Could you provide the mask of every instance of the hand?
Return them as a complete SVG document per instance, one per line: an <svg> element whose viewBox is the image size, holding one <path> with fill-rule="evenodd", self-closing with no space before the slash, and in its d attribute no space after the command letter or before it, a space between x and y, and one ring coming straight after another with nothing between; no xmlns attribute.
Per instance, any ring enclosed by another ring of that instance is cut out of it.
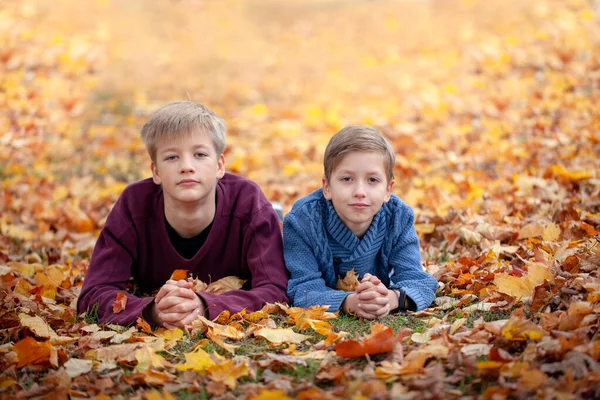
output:
<svg viewBox="0 0 600 400"><path fill-rule="evenodd" d="M168 329L172 329L179 327L184 329L200 315L204 315L205 307L202 301L191 288L192 284L184 280L178 281L169 280L165 283L156 296L152 311L154 320Z"/></svg>
<svg viewBox="0 0 600 400"><path fill-rule="evenodd" d="M388 290L378 277L367 273L365 275L356 289L356 293L358 296L358 307L362 312L360 313L364 318L373 319L385 316L396 307L397 301L393 301L396 297L392 291Z"/></svg>

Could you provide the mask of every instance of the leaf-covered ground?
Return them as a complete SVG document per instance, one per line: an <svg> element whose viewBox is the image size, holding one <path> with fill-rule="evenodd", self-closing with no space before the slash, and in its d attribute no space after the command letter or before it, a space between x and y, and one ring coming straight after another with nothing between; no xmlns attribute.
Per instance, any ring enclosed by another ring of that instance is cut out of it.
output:
<svg viewBox="0 0 600 400"><path fill-rule="evenodd" d="M127 398L150 399L191 398L470 398L600 398L600 24L588 0L464 1L257 0L121 2L106 0L84 2L27 0L0 3L0 177L0 397L5 398ZM137 132L150 112L165 101L189 97L214 109L228 121L227 167L258 182L271 199L281 201L287 211L295 199L320 185L322 153L329 137L346 123L373 124L393 141L397 154L395 192L415 208L425 268L441 281L437 302L424 312L386 317L374 324L343 315L271 305L259 312L220 316L217 321L198 320L191 332L151 330L142 320L135 327L99 326L93 311L77 316L74 306L96 237L112 205L126 184L149 175L148 160Z"/></svg>

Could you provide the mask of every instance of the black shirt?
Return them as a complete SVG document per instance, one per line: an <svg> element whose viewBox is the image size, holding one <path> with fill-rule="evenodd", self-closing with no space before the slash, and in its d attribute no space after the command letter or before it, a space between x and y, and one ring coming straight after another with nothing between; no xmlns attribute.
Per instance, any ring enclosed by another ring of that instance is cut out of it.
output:
<svg viewBox="0 0 600 400"><path fill-rule="evenodd" d="M169 238L173 246L182 257L186 259L192 259L205 242L210 232L212 226L212 222L200 233L190 238L185 238L181 237L165 218L165 222Z"/></svg>

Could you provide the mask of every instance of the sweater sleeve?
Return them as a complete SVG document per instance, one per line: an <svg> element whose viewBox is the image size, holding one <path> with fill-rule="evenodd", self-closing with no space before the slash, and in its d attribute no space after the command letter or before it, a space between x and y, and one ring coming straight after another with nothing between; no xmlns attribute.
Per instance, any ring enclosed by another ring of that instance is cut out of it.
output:
<svg viewBox="0 0 600 400"><path fill-rule="evenodd" d="M267 204L258 211L252 221L248 233L249 237L247 255L247 263L251 277L251 290L234 290L219 294L214 294L203 292L197 293L204 301L207 307L209 319L215 319L223 310L228 310L233 313L238 312L245 308L249 313L261 309L266 303L287 302L286 290L288 278L283 259L282 240L281 230L277 215L271 206Z"/></svg>
<svg viewBox="0 0 600 400"><path fill-rule="evenodd" d="M396 217L397 230L400 232L392 246L389 258L389 263L393 270L390 279L392 288L400 289L404 289L407 295L416 305L418 311L428 307L434 301L437 288L437 281L433 276L425 272L422 267L421 262L419 242L414 225L414 214L411 208L405 205Z"/></svg>
<svg viewBox="0 0 600 400"><path fill-rule="evenodd" d="M97 308L98 320L103 323L113 323L125 326L135 324L138 317L142 316L143 309L153 301L154 297L140 298L126 292L126 285L132 273L132 266L137 253L137 236L132 226L120 215L118 209L121 203L117 202L111 211L96 243L77 304L78 313L93 312ZM113 305L119 292L123 293L127 298L125 309L117 313L113 313Z"/></svg>
<svg viewBox="0 0 600 400"><path fill-rule="evenodd" d="M344 300L350 293L328 287L323 277L320 267L327 268L333 268L333 266L320 266L315 253L315 249L311 246L308 234L301 225L300 220L295 214L289 214L285 217L283 227L285 264L290 274L290 279L288 283L288 295L294 306L306 308L315 305L329 305L329 311L334 312L339 310Z"/></svg>

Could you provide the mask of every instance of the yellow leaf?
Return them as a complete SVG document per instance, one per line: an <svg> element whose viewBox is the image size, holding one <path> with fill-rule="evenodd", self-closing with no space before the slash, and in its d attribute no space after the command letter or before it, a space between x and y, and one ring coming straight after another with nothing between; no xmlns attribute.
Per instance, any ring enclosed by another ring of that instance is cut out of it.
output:
<svg viewBox="0 0 600 400"><path fill-rule="evenodd" d="M542 226L536 223L531 223L522 227L520 231L519 232L518 239L525 239L533 237L537 237L542 236L544 229Z"/></svg>
<svg viewBox="0 0 600 400"><path fill-rule="evenodd" d="M538 341L542 339L542 337L546 335L546 332L535 323L522 317L516 318L512 317L501 329L501 335L506 339L510 341L522 341L529 340Z"/></svg>
<svg viewBox="0 0 600 400"><path fill-rule="evenodd" d="M210 357L210 355L203 350L198 347L194 352L190 353L184 353L186 361L184 364L178 364L174 367L181 370L193 370L197 372L201 373L217 365L215 361Z"/></svg>
<svg viewBox="0 0 600 400"><path fill-rule="evenodd" d="M308 321L311 320L321 320L325 321L330 320L337 318L337 314L326 311L330 306L325 305L321 306L312 306L308 309L297 307L292 307L284 311L291 316L295 322L296 328L301 329L307 329L310 325Z"/></svg>
<svg viewBox="0 0 600 400"><path fill-rule="evenodd" d="M424 223L422 224L415 224L415 228L417 232L417 233L424 234L429 234L434 232L435 230L436 225L432 223Z"/></svg>
<svg viewBox="0 0 600 400"><path fill-rule="evenodd" d="M172 330L170 330L160 329L155 332L155 335L162 338L166 341L178 341L182 338L184 333L183 330L179 329L180 328L176 328Z"/></svg>
<svg viewBox="0 0 600 400"><path fill-rule="evenodd" d="M287 329L279 328L274 329L268 328L263 328L258 331L255 331L254 335L259 336L264 338L275 345L279 345L285 343L300 343L312 337L294 332L292 329L286 328Z"/></svg>
<svg viewBox="0 0 600 400"><path fill-rule="evenodd" d="M208 372L211 379L218 382L222 382L226 385L232 390L236 387L238 379L249 374L250 370L248 366L245 362L235 365L233 360L228 360L223 363L215 366L211 368Z"/></svg>
<svg viewBox="0 0 600 400"><path fill-rule="evenodd" d="M285 393L281 390L276 390L266 389L268 390L264 390L259 393L248 398L248 400L292 400L292 398L285 395Z"/></svg>
<svg viewBox="0 0 600 400"><path fill-rule="evenodd" d="M318 333L324 336L326 336L325 343L328 346L334 343L347 336L349 333L345 332L341 332L337 333L333 331L331 324L325 321L309 320L309 323L312 329L313 329Z"/></svg>
<svg viewBox="0 0 600 400"><path fill-rule="evenodd" d="M542 237L544 241L556 241L559 237L561 233L561 229L557 225L552 222L551 222L546 225L546 226L543 231Z"/></svg>
<svg viewBox="0 0 600 400"><path fill-rule="evenodd" d="M144 396L145 400L175 400L175 398L167 391L163 388L162 390L162 394L156 390L152 390L144 393Z"/></svg>
<svg viewBox="0 0 600 400"><path fill-rule="evenodd" d="M534 296L533 295L534 288L546 280L551 281L553 280L552 274L546 267L540 264L535 264L531 263L528 268L528 274L523 277L517 277L502 273L496 274L494 278L494 285L496 285L499 292L504 293L517 298Z"/></svg>
<svg viewBox="0 0 600 400"><path fill-rule="evenodd" d="M76 342L79 339L67 336L59 336L41 317L37 316L31 317L24 313L20 313L18 317L22 326L30 329L37 336L43 338L49 338L52 344L67 344Z"/></svg>
<svg viewBox="0 0 600 400"><path fill-rule="evenodd" d="M135 370L139 372L143 372L151 368L162 368L165 364L166 360L158 354L157 355L155 350L147 346L137 350L136 349L135 356L137 363Z"/></svg>

